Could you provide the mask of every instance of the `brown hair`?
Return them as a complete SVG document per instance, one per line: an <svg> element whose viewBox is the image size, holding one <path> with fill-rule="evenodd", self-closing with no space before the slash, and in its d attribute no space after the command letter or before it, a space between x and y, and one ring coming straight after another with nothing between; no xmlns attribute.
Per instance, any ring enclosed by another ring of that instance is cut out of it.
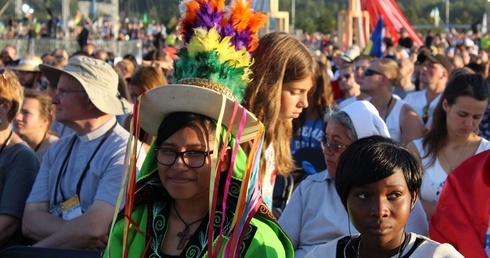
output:
<svg viewBox="0 0 490 258"><path fill-rule="evenodd" d="M279 120L279 116L281 104L281 92L283 84L307 78L311 78L314 84L316 79L317 69L317 65L315 59L307 48L296 38L292 35L282 32L272 32L262 37L259 41L259 45L253 54L255 60L251 67L253 74L252 82L245 90L244 105L249 110L256 115L259 120L265 125L265 143L263 147L263 151L272 143L275 151L274 159L277 173L282 175L286 175L295 168L290 149L290 142L292 135L292 123L289 121L283 121ZM260 164L262 175L266 172L265 155L263 155Z"/></svg>
<svg viewBox="0 0 490 258"><path fill-rule="evenodd" d="M0 103L3 103L7 101L11 102L12 104L7 118L9 123L12 121L15 116L19 111L22 104L24 93L24 88L21 86L15 73L10 70L0 70L0 71L4 71L0 75Z"/></svg>
<svg viewBox="0 0 490 258"><path fill-rule="evenodd" d="M426 155L423 158L429 157L429 164L433 165L439 152L447 145L448 141L447 121L446 112L443 108L443 100L447 101L448 106L455 104L458 97L465 96L471 97L479 101L489 101L490 95L490 85L484 77L481 74L461 73L448 82L433 113L433 120L431 128L425 136L424 136L422 141L424 149L427 149Z"/></svg>
<svg viewBox="0 0 490 258"><path fill-rule="evenodd" d="M141 87L145 92L151 89L168 84L165 76L161 70L151 66L143 66L134 72L132 76L130 81L130 85Z"/></svg>

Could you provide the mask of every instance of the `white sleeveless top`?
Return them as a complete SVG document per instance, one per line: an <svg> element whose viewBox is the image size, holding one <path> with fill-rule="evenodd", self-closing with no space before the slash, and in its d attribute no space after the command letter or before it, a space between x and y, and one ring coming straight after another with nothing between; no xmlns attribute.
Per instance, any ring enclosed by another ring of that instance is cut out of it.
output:
<svg viewBox="0 0 490 258"><path fill-rule="evenodd" d="M405 102L413 108L422 123L423 123L423 110L425 106L427 106L426 90L421 90L423 91L417 91L408 93L404 99ZM431 120L433 115L433 112L438 103L440 99L442 94L440 94L429 104L428 113L427 111L428 117L428 119ZM425 123L425 128L429 128L429 121L427 121L426 125Z"/></svg>
<svg viewBox="0 0 490 258"><path fill-rule="evenodd" d="M385 122L389 131L391 139L395 140L397 142L401 143L402 141L401 131L400 124L400 119L402 107L407 103L402 100L396 95L392 95L394 99L396 99L395 105L394 106L386 118Z"/></svg>
<svg viewBox="0 0 490 258"><path fill-rule="evenodd" d="M441 193L443 187L448 175L444 170L439 160L436 159L433 165L429 166L430 158L431 157L422 158L422 163L424 170L422 181L422 185L420 191L420 198L428 202L437 203ZM484 151L490 149L490 142L483 138L481 138L481 142L479 146L474 155ZM422 137L413 141L421 157L423 157L426 155L426 151L422 145Z"/></svg>

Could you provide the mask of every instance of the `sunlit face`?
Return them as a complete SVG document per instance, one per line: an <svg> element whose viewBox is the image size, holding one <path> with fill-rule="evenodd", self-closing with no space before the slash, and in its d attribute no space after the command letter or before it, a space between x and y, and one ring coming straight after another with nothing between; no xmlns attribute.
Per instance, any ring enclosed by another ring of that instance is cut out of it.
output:
<svg viewBox="0 0 490 258"><path fill-rule="evenodd" d="M369 60L360 60L355 63L354 70L354 78L357 84L362 85L362 84L364 80L364 72L367 68L369 65Z"/></svg>
<svg viewBox="0 0 490 258"><path fill-rule="evenodd" d="M364 73L364 80L362 83L361 87L361 91L368 94L372 94L377 91L380 87L380 85L385 84L388 79L384 73L382 71L381 65L379 60L375 60L371 62L370 62L368 67ZM366 74L366 71L372 71L372 73Z"/></svg>
<svg viewBox="0 0 490 258"><path fill-rule="evenodd" d="M447 78L447 72L444 67L440 64L431 62L431 61L427 59L423 62L419 77L420 77L421 84L422 83L428 87L437 85L440 80Z"/></svg>
<svg viewBox="0 0 490 258"><path fill-rule="evenodd" d="M347 91L357 86L357 85L354 78L354 74L352 70L352 68L344 68L346 69L341 69L339 79L339 85L341 90L346 91Z"/></svg>
<svg viewBox="0 0 490 258"><path fill-rule="evenodd" d="M377 243L389 250L397 247L401 243L405 225L408 219L412 205L412 199L416 200L416 195L410 193L405 179L401 170L397 170L393 175L379 181L359 187L352 187L347 198L347 209L352 223L361 234L362 240L371 243Z"/></svg>
<svg viewBox="0 0 490 258"><path fill-rule="evenodd" d="M14 120L14 128L17 133L24 136L27 136L35 134L44 134L48 129L49 121L41 116L40 111L40 103L38 99L32 98L25 98L22 107L20 111L16 116Z"/></svg>
<svg viewBox="0 0 490 258"><path fill-rule="evenodd" d="M66 74L62 74L59 81L57 86L57 90L64 92L62 98L56 93L52 98L52 102L56 108L56 120L63 123L68 122L72 122L83 119L88 107L89 103L88 95L83 90L83 86L74 78Z"/></svg>
<svg viewBox="0 0 490 258"><path fill-rule="evenodd" d="M457 136L467 137L478 128L482 120L484 114L488 105L488 101L479 101L472 97L466 96L457 97L455 103L449 107L447 100L444 100L442 104L443 108L446 113L447 126L448 132L450 132Z"/></svg>
<svg viewBox="0 0 490 258"><path fill-rule="evenodd" d="M288 121L293 119L298 118L303 109L308 107L308 94L313 85L313 80L309 77L296 81L285 83L283 84L281 94L281 105L280 110L279 119Z"/></svg>
<svg viewBox="0 0 490 258"><path fill-rule="evenodd" d="M325 132L326 143L327 142L332 145L341 146L337 151L334 150L338 148L328 148L324 143L324 149L323 151L327 167L328 172L333 176L335 176L338 161L341 154L345 151L345 147L351 144L352 142L347 132L347 128L340 123L334 118L333 118L328 121Z"/></svg>
<svg viewBox="0 0 490 258"><path fill-rule="evenodd" d="M190 168L184 163L181 157L178 157L174 164L169 166L158 164L159 177L163 185L173 198L179 200L199 200L205 202L209 199L209 188L211 168L211 156L206 156L204 166L197 168ZM215 143L207 135L204 128L198 124L193 126L187 127L178 130L158 147L165 148L178 152L189 151L200 151L207 152L213 149Z"/></svg>

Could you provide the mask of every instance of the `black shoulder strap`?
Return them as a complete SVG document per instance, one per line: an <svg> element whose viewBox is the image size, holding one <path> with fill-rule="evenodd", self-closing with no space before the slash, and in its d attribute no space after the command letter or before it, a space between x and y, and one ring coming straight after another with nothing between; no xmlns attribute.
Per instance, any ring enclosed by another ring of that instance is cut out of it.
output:
<svg viewBox="0 0 490 258"><path fill-rule="evenodd" d="M413 252L415 252L418 247L426 240L422 238L419 238L417 237L414 243L414 244L410 250L403 256L401 257L403 258L407 258L411 256Z"/></svg>
<svg viewBox="0 0 490 258"><path fill-rule="evenodd" d="M351 241L352 240L351 236L348 235L338 240L336 250L336 257L339 258L344 258L344 252Z"/></svg>

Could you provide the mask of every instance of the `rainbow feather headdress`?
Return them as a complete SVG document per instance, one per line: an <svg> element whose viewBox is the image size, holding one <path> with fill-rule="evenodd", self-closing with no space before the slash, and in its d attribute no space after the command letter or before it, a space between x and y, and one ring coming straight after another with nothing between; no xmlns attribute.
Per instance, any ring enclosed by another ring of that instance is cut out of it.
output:
<svg viewBox="0 0 490 258"><path fill-rule="evenodd" d="M207 241L208 245L207 257L217 257L220 253L226 257L235 257L240 251L241 242L250 221L262 203L258 182L258 168L264 136L264 128L254 115L240 105L247 85L250 81L252 58L251 53L258 45L258 30L265 22L266 16L253 10L248 0L235 0L225 8L225 0L184 0L180 6L182 17L180 21L180 30L185 46L179 53L179 59L175 65L174 80L176 84L155 88L141 95L135 103L134 108L130 142L126 161L128 165L125 175L126 191L125 195L123 257L128 257L128 244L131 230L143 233L132 216L135 200L136 182L157 173L155 155L152 147L136 181L137 141L140 127L156 137L161 122L166 115L175 112L191 112L203 114L217 121L216 141L221 139L224 145L228 144L232 149L231 165L227 173L220 173L219 145L215 143L210 184L209 209L209 220L218 219L225 220L216 210L217 205L225 206L229 196L238 197L231 226L226 227L221 223L220 233L216 237L212 226L208 227ZM239 144L252 140L251 151L246 156ZM231 180L238 180L241 184L238 192L234 192ZM225 189L219 187L222 177L226 177ZM222 200L218 200L218 192L224 195Z"/></svg>

